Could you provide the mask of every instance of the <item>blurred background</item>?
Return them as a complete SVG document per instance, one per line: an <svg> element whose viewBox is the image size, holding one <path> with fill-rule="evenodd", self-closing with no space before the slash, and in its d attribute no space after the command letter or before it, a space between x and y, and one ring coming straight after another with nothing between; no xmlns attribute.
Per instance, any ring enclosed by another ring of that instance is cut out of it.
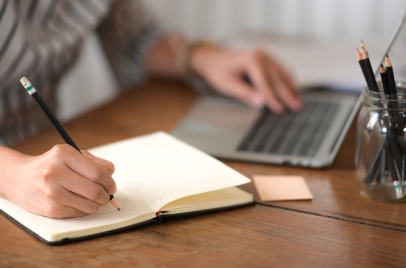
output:
<svg viewBox="0 0 406 268"><path fill-rule="evenodd" d="M191 39L210 39L228 45L232 45L233 41L247 33L254 32L258 35L266 35L296 37L315 40L344 40L352 46L349 52L356 63L354 50L359 44L360 38L365 41L370 52L383 47L389 39L406 10L406 1L401 0L256 0L142 0L164 30L179 32ZM96 35L91 35L87 39L79 62L62 81L58 95L60 106L58 114L62 121L66 121L81 113L105 102L116 95L117 84L111 72ZM406 44L406 34L397 39L397 44ZM402 32L406 32L405 26Z"/></svg>
<svg viewBox="0 0 406 268"><path fill-rule="evenodd" d="M179 31L190 38L208 38L220 41L242 30L266 31L280 34L295 35L306 35L321 38L341 38L346 37L364 38L374 36L384 36L391 32L406 9L406 1L401 0L276 0L146 0L145 3L151 11L166 29Z"/></svg>

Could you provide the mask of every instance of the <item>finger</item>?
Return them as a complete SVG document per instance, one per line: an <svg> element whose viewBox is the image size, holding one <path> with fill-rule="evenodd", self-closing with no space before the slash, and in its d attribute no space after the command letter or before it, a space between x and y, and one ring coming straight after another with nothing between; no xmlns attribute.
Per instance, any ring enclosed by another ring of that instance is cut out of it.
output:
<svg viewBox="0 0 406 268"><path fill-rule="evenodd" d="M83 200L88 200L89 202L96 203L99 205L105 205L109 202L110 198L110 194L105 190L101 184L92 181L88 179L83 177L79 174L70 170L67 166L61 170L57 179L59 184L64 190L64 191L68 191L78 197L78 199L74 200L70 196L70 201L75 201L74 203L80 202L84 206ZM44 174L44 176L52 176L57 177L54 175ZM90 213L92 213L87 210L81 210ZM64 202L65 205L69 205L69 203ZM66 193L64 192L62 194L66 195ZM91 203L86 203L90 205L91 207ZM80 208L73 205L76 208ZM57 199L64 197L62 196Z"/></svg>
<svg viewBox="0 0 406 268"><path fill-rule="evenodd" d="M62 207L56 212L49 216L46 215L47 217L60 219L73 218L81 217L87 215L88 215L88 213L69 207L64 206L60 206Z"/></svg>
<svg viewBox="0 0 406 268"><path fill-rule="evenodd" d="M270 71L268 72L277 90L276 91L280 98L290 109L294 111L300 111L303 107L303 102L299 93L296 86L294 85L293 80L290 75L283 67L276 63L269 61L267 70L277 69L277 71Z"/></svg>
<svg viewBox="0 0 406 268"><path fill-rule="evenodd" d="M278 72L273 71L269 72L269 74L273 83L274 89L277 94L278 95L280 100L291 110L295 111L299 111L302 107L302 102L299 96L294 88L288 84L286 82L283 78L283 76Z"/></svg>
<svg viewBox="0 0 406 268"><path fill-rule="evenodd" d="M241 79L237 78L232 78L227 82L227 86L231 90L226 90L228 95L235 98L239 99L245 102L250 105L252 105L256 107L263 105L263 99L261 95L251 86L246 83Z"/></svg>
<svg viewBox="0 0 406 268"><path fill-rule="evenodd" d="M292 91L293 92L298 96L300 97L300 94L296 85L294 81L294 80L290 74L287 70L280 66L278 67L279 71L281 74L281 76L284 81Z"/></svg>
<svg viewBox="0 0 406 268"><path fill-rule="evenodd" d="M69 191L65 189L62 189L63 193L61 193L58 201L59 201L61 205L65 206L65 208L71 208L75 210L80 211L87 214L92 214L96 212L97 212L100 207L100 204L84 197Z"/></svg>
<svg viewBox="0 0 406 268"><path fill-rule="evenodd" d="M61 186L60 189L56 191L53 191L53 194L57 194L57 198L55 198L51 195L48 194L40 196L36 196L38 197L35 203L35 207L30 207L29 211L30 211L36 214L52 218L67 218L78 217L83 216L89 214L79 209L61 204L60 199L64 199L66 190L64 190ZM73 202L68 201L69 203Z"/></svg>
<svg viewBox="0 0 406 268"><path fill-rule="evenodd" d="M83 216L89 214L85 212L68 206L62 205L59 200L61 196L61 191L54 191L53 196L49 194L44 194L44 193L31 196L29 202L25 203L26 202L19 204L28 211L38 215L45 216L51 218L67 218L78 217ZM62 187L59 188L62 189Z"/></svg>
<svg viewBox="0 0 406 268"><path fill-rule="evenodd" d="M54 147L52 151L55 157L62 159L69 168L76 173L89 180L99 184L110 194L114 194L116 191L116 185L113 179L101 166L97 164L87 157L83 155L78 153L74 148L68 145L59 145Z"/></svg>
<svg viewBox="0 0 406 268"><path fill-rule="evenodd" d="M253 82L254 86L257 90L263 97L269 108L276 113L282 113L284 110L284 106L280 102L274 91L274 90L268 80L268 77L264 67L260 60L258 60L250 65L248 70L248 74Z"/></svg>
<svg viewBox="0 0 406 268"><path fill-rule="evenodd" d="M85 216L89 214L82 211L69 207L64 207L64 211L62 213L59 217L53 217L56 218L75 218Z"/></svg>
<svg viewBox="0 0 406 268"><path fill-rule="evenodd" d="M63 205L59 203L55 203L57 204L49 204L49 209L45 210L45 213L41 213L40 215L43 215L50 218L55 218L59 219L72 218L88 215L88 213L82 211L68 206Z"/></svg>
<svg viewBox="0 0 406 268"><path fill-rule="evenodd" d="M84 150L82 150L82 154L89 158L90 159L97 164L104 168L106 172L110 175L113 175L115 171L115 167L113 163L104 159L100 158L95 156L89 152Z"/></svg>

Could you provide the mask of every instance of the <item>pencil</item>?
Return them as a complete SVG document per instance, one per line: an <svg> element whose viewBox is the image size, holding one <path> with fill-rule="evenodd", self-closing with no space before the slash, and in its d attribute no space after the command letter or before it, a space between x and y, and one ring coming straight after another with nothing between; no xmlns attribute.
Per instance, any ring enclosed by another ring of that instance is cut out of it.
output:
<svg viewBox="0 0 406 268"><path fill-rule="evenodd" d="M44 112L57 130L60 134L66 143L70 145L76 149L79 153L81 153L80 149L78 147L71 138L62 126L55 116L42 99L36 90L32 85L29 80L25 77L24 77L19 80L29 94L33 97L40 107ZM114 195L110 195L110 201L120 212L121 210L117 203L114 199Z"/></svg>
<svg viewBox="0 0 406 268"><path fill-rule="evenodd" d="M360 47L365 49L366 56L369 58L369 54L363 41L362 39L360 42Z"/></svg>
<svg viewBox="0 0 406 268"><path fill-rule="evenodd" d="M356 47L356 53L357 59L361 68L363 74L368 87L371 91L379 92L375 90L377 90L377 86L376 89L373 83L374 77L373 75L371 78L371 74L367 72L367 65L365 60L364 60L362 55L360 51ZM366 53L367 56L367 52L363 52Z"/></svg>
<svg viewBox="0 0 406 268"><path fill-rule="evenodd" d="M376 81L374 73L372 69L368 54L368 53L365 47L362 42L361 52L362 56L362 59L365 65L365 68L367 76L366 78L369 80L370 86L370 90L374 91L379 93L379 90Z"/></svg>
<svg viewBox="0 0 406 268"><path fill-rule="evenodd" d="M385 61L387 77L388 77L388 82L391 94L397 94L396 84L395 81L392 64L387 54L385 60Z"/></svg>
<svg viewBox="0 0 406 268"><path fill-rule="evenodd" d="M391 93L388 82L388 78L387 75L386 70L382 64L381 65L380 70L380 74L383 88L386 95L390 95Z"/></svg>
<svg viewBox="0 0 406 268"><path fill-rule="evenodd" d="M369 89L370 88L371 90L371 87L369 79L367 78L367 74L364 61L363 62L362 56L357 47L356 49L356 53L357 59L361 68L362 72L367 83Z"/></svg>

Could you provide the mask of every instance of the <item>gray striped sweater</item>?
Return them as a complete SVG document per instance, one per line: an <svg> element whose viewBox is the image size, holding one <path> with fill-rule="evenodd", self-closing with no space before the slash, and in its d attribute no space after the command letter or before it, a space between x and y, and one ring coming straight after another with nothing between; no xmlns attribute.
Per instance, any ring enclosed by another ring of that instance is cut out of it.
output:
<svg viewBox="0 0 406 268"><path fill-rule="evenodd" d="M52 110L56 110L55 95L55 87L63 73L72 65L79 54L84 37L91 31L97 31L116 75L123 88L140 83L144 77L143 58L150 44L158 37L159 31L152 19L146 14L139 0L0 0L0 145L13 145L49 126L49 121L32 98L23 89L19 81L21 77L26 76L35 86L40 95Z"/></svg>

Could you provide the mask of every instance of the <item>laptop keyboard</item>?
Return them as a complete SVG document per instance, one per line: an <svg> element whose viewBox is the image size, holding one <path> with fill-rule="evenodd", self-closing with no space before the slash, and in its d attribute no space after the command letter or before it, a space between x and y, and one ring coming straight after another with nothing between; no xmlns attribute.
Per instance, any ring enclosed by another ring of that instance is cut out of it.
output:
<svg viewBox="0 0 406 268"><path fill-rule="evenodd" d="M336 102L329 102L316 100L307 101L304 110L298 113L292 113L281 115L273 114L268 108L263 108L259 117L251 129L237 148L238 151L247 152L257 152L262 153L309 157L314 156L322 142L325 134L333 122L332 118L338 110L339 104Z"/></svg>

